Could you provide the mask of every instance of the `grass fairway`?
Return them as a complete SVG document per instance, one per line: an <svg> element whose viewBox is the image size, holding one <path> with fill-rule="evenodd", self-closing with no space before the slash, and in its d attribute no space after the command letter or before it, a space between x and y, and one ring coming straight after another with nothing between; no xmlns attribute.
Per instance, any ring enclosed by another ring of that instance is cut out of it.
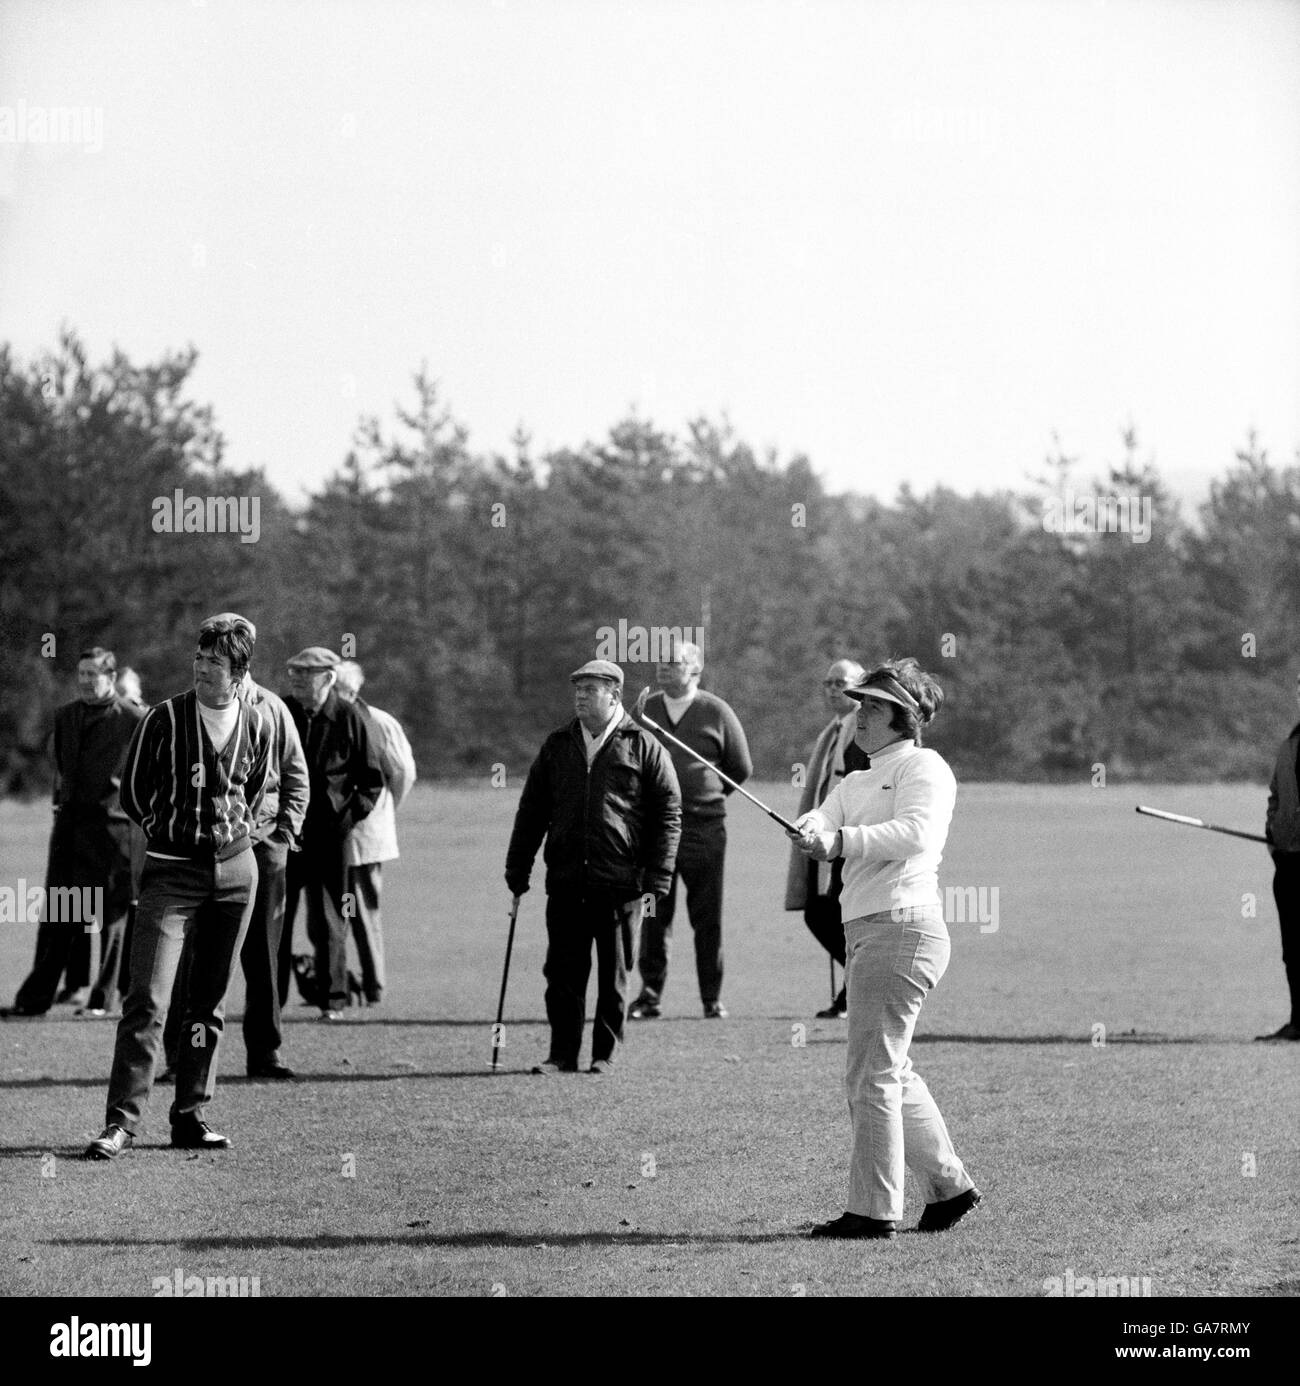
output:
<svg viewBox="0 0 1300 1386"><path fill-rule="evenodd" d="M47 1020L0 1023L0 1293L152 1295L154 1278L184 1275L257 1277L261 1295L456 1295L1042 1295L1051 1276L1149 1278L1152 1295L1297 1293L1300 1200L1295 1135L1300 1049L1249 1042L1287 1017L1269 861L1263 847L1136 817L1137 801L1256 829L1263 819L1264 791L1240 786L1081 789L963 785L941 881L979 891L986 922L954 922L950 970L923 1010L913 1055L988 1203L949 1236L901 1235L894 1244L810 1244L800 1226L843 1209L848 1148L843 1024L810 1019L828 998L827 964L797 917L780 911L787 844L757 809L732 801L725 929L728 1022L700 1018L688 926L680 921L663 1020L634 1025L617 1074L533 1078L524 1071L545 1051L541 872L522 904L508 999L505 1072L486 1071L507 927L502 861L519 788L417 788L401 818L403 858L384 872L390 988L385 1006L354 1022L326 1028L292 1005L284 1055L304 1077L293 1086L247 1083L237 1023L229 1030L212 1122L236 1143L227 1154L191 1156L165 1148L167 1093L154 1093L142 1142L111 1166L74 1158L101 1124L114 1027L56 1009ZM41 881L49 808L0 804L0 885ZM33 926L0 929L0 990L8 1002L32 959ZM794 806L788 785L757 789L779 810ZM921 1210L910 1189L907 1227Z"/></svg>

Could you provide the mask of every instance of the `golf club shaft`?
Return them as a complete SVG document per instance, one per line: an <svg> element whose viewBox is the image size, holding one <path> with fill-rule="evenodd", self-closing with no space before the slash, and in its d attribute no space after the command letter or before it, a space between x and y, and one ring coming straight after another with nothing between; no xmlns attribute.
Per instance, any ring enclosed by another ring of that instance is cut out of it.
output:
<svg viewBox="0 0 1300 1386"><path fill-rule="evenodd" d="M1203 820L1184 815L1180 815L1144 806L1139 805L1135 807L1138 813L1189 826L1267 844L1267 838L1261 835L1209 823Z"/></svg>
<svg viewBox="0 0 1300 1386"><path fill-rule="evenodd" d="M513 895L509 918L509 931L496 1021L493 1032L494 1039L490 1067L496 1070L498 1060L509 969L519 904L521 896Z"/></svg>
<svg viewBox="0 0 1300 1386"><path fill-rule="evenodd" d="M749 800L780 825L788 832L798 832L793 824L770 808L755 796L723 772L705 757L663 728L642 711L639 715L639 720L648 727L711 770L726 784Z"/></svg>

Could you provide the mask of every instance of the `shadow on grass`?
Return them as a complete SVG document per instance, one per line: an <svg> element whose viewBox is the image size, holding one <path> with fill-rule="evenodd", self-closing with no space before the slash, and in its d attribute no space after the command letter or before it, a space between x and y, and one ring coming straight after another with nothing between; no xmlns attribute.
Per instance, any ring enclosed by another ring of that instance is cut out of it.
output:
<svg viewBox="0 0 1300 1386"><path fill-rule="evenodd" d="M912 1043L942 1043L1028 1045L1070 1045L1092 1047L1093 1041L1090 1035L1070 1034L1013 1036L962 1034L926 1033L914 1035ZM1169 1035L1156 1033L1118 1032L1107 1031L1104 1038L1105 1046L1124 1044L1185 1045L1240 1042L1230 1037L1207 1035Z"/></svg>
<svg viewBox="0 0 1300 1386"><path fill-rule="evenodd" d="M470 1019L450 1019L374 1016L363 1014L330 1023L329 1029L339 1031L362 1027L423 1028L446 1028L459 1027L478 1028L490 1030L493 1022L490 1018ZM544 1018L511 1018L504 1022L506 1027L527 1025L546 1026L549 1022ZM322 1024L316 1014L304 1014L296 1016L285 1015L281 1018L287 1023ZM242 1019L237 1013L232 1019L237 1022Z"/></svg>
<svg viewBox="0 0 1300 1386"><path fill-rule="evenodd" d="M941 1043L1028 1045L1093 1045L1091 1034L1067 1034L1023 1035L922 1033L914 1035L913 1043ZM329 1026L335 1031L361 1027L428 1028L468 1027L490 1030L492 1022L487 1019L439 1019L372 1017L363 1014ZM1133 1032L1121 1033L1107 1031L1105 1044L1199 1044L1248 1042L1249 1037L1202 1034L1175 1035ZM830 1022L835 1028L831 1033L822 1025L813 1023L814 1033L807 1038L807 1044L846 1042L847 1025ZM810 1023L803 1014L734 1017L731 1021L773 1023ZM652 1023L657 1030L678 1023L705 1023L705 1016L663 1016ZM548 1026L546 1018L518 1018L505 1021L507 1030L513 1026ZM319 1024L315 1014L294 1017L297 1022ZM635 1022L634 1033L646 1026L646 1022Z"/></svg>
<svg viewBox="0 0 1300 1386"><path fill-rule="evenodd" d="M982 1045L1020 1045L1092 1047L1093 1041L1089 1035L1071 1034L1007 1036L997 1035L926 1033L913 1035L912 1044L943 1043ZM1105 1047L1120 1045L1189 1045L1234 1044L1247 1042L1244 1037L1205 1035L1169 1035L1149 1033L1108 1033L1105 1037ZM842 1045L847 1043L847 1028L833 1035L813 1034L808 1036L805 1042L809 1047L820 1044Z"/></svg>
<svg viewBox="0 0 1300 1386"><path fill-rule="evenodd" d="M153 1238L75 1237L49 1238L43 1245L69 1247L95 1247L123 1249L165 1246L196 1252L227 1250L330 1250L372 1246L505 1247L536 1248L626 1244L640 1246L691 1246L745 1244L774 1244L805 1240L805 1233L797 1230L768 1233L654 1233L631 1230L620 1232L595 1231L571 1233L549 1231L515 1232L486 1230L460 1233L371 1234L302 1236L196 1237L171 1239Z"/></svg>
<svg viewBox="0 0 1300 1386"><path fill-rule="evenodd" d="M320 1083L346 1083L391 1082L406 1079L482 1079L514 1075L530 1076L527 1069L491 1071L485 1063L483 1069L434 1071L404 1069L390 1072L339 1072L313 1073L301 1071L289 1087ZM88 1078L84 1077L62 1078L42 1077L0 1080L0 1090L34 1090L68 1088L107 1088L107 1077ZM220 1077L220 1086L258 1086L269 1090L279 1088L280 1084L233 1074ZM157 1091L169 1090L172 1084L154 1085Z"/></svg>
<svg viewBox="0 0 1300 1386"><path fill-rule="evenodd" d="M13 1079L0 1080L0 1090L24 1090L65 1087L78 1088L107 1088L108 1082L107 1074L96 1077L53 1078L49 1077Z"/></svg>

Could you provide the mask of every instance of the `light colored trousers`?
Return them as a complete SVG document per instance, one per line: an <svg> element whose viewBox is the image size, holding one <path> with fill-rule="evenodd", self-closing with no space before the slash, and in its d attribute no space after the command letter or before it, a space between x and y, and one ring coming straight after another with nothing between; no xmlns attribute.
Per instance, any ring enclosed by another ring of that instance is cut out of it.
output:
<svg viewBox="0 0 1300 1386"><path fill-rule="evenodd" d="M908 1051L923 999L945 972L951 948L940 905L898 909L846 920L848 1031L846 1089L854 1136L847 1211L875 1219L899 1223L903 1217L905 1167L911 1170L927 1203L950 1199L974 1186L955 1151L942 1117L923 1079L913 1070Z"/></svg>

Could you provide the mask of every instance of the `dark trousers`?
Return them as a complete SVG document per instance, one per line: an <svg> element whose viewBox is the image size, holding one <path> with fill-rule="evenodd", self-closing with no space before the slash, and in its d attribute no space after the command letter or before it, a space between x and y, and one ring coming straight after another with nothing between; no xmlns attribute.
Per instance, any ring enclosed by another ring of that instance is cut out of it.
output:
<svg viewBox="0 0 1300 1386"><path fill-rule="evenodd" d="M132 937L129 987L118 1026L108 1094L106 1121L135 1132L149 1096L176 977L187 936L193 935L193 957L185 995L175 1097L169 1117L174 1124L182 1115L199 1115L215 1093L217 1052L224 1027L224 1000L252 912L258 874L255 854L249 850L224 862L147 859Z"/></svg>
<svg viewBox="0 0 1300 1386"><path fill-rule="evenodd" d="M292 965L292 922L300 899L305 903L307 936L315 953L317 982L321 992L321 1001L332 1009L343 1009L350 1003L347 975L347 941L350 919L344 908L347 869L343 861L343 843L327 840L323 842L305 842L301 851L289 855L286 889L285 926L279 949L277 980L280 1004L286 1004Z"/></svg>
<svg viewBox="0 0 1300 1386"><path fill-rule="evenodd" d="M636 948L625 940L622 914L617 899L605 893L576 891L548 895L546 916L548 945L544 974L547 981L545 1003L551 1030L550 1059L564 1065L576 1065L585 1023L585 1006L593 942L596 950L597 994L592 1043L592 1061L613 1059L624 1036L629 971Z"/></svg>
<svg viewBox="0 0 1300 1386"><path fill-rule="evenodd" d="M380 902L382 879L382 863L377 862L348 866L347 871L347 886L352 908L351 931L357 949L363 990L368 1001L376 1003L380 1000L386 984Z"/></svg>
<svg viewBox="0 0 1300 1386"><path fill-rule="evenodd" d="M819 863L810 861L808 865L807 890L804 917L806 925L817 941L841 967L846 967L846 945L840 905L842 885L841 861L838 859L832 863L831 893L823 896L816 895Z"/></svg>
<svg viewBox="0 0 1300 1386"><path fill-rule="evenodd" d="M41 1014L52 1006L65 971L69 989L80 990L90 983L91 935L99 933L101 965L91 1005L110 1009L116 1005L122 934L131 900L131 874L129 824L112 822L98 809L65 805L56 814L50 840L46 875L47 903L50 889L84 888L103 889L103 918L75 921L51 919L48 908L38 928L33 968L14 997L17 1008Z"/></svg>
<svg viewBox="0 0 1300 1386"><path fill-rule="evenodd" d="M287 843L259 842L253 849L259 870L253 910L239 959L247 988L242 1030L249 1067L278 1058L282 1037L280 1004L277 983L278 955L285 914ZM164 1047L168 1066L178 1067L186 991L193 964L194 947L187 941L175 982L171 1004L164 1031Z"/></svg>
<svg viewBox="0 0 1300 1386"><path fill-rule="evenodd" d="M666 896L657 903L657 913L643 920L640 952L641 996L658 1005L666 983L679 879L684 888L689 921L693 930L698 979L701 998L706 1007L719 999L723 978L722 922L723 878L726 843L725 819L684 819L674 877Z"/></svg>
<svg viewBox="0 0 1300 1386"><path fill-rule="evenodd" d="M1279 853L1274 857L1275 869L1273 889L1281 929L1283 961L1290 994L1290 1024L1300 1026L1300 853Z"/></svg>

